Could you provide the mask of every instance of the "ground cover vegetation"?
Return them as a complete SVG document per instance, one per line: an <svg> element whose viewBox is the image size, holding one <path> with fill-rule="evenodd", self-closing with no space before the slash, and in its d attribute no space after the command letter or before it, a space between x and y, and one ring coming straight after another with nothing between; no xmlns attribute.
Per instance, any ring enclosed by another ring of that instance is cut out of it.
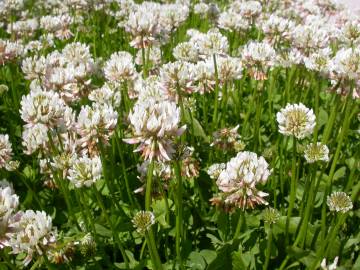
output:
<svg viewBox="0 0 360 270"><path fill-rule="evenodd" d="M331 0L277 0L202 2L185 0L154 2L121 0L0 0L0 269L344 269L360 269L359 155L360 117L360 17Z"/></svg>

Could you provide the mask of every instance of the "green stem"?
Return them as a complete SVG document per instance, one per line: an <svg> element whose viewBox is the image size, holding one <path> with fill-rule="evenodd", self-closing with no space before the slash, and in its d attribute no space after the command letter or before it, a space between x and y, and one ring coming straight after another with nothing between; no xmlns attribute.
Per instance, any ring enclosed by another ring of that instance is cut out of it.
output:
<svg viewBox="0 0 360 270"><path fill-rule="evenodd" d="M304 217L301 223L300 231L299 232L293 246L297 246L298 242L299 244L299 241L302 248L305 242L307 229L308 227L308 223L311 211L313 207L313 203L315 192L314 194L314 189L316 177L317 166L315 165L311 167L311 174L310 179L311 181L309 190L309 194L307 200L304 200L304 204L306 205L305 212L303 216Z"/></svg>
<svg viewBox="0 0 360 270"><path fill-rule="evenodd" d="M177 181L177 189L176 220L176 248L177 260L179 264L181 269L183 269L181 254L181 242L183 231L183 218L182 220L183 207L182 203L183 201L182 188L181 166L179 161L175 161L175 173Z"/></svg>
<svg viewBox="0 0 360 270"><path fill-rule="evenodd" d="M265 263L263 269L266 270L268 269L268 267L270 259L271 253L272 237L272 224L270 224L268 232L267 246L266 253Z"/></svg>
<svg viewBox="0 0 360 270"><path fill-rule="evenodd" d="M239 237L241 230L243 222L244 214L244 213L241 209L239 216L236 228L233 239L237 239Z"/></svg>
<svg viewBox="0 0 360 270"><path fill-rule="evenodd" d="M145 202L145 210L150 211L151 206L152 188L153 173L154 167L154 162L152 161L151 160L148 166L147 177L146 185Z"/></svg>
<svg viewBox="0 0 360 270"><path fill-rule="evenodd" d="M349 130L350 120L350 115L352 108L351 103L351 99L350 102L347 102L345 104L346 107L343 119L343 125L342 125L339 137L337 140L338 143L331 167L328 180L328 184L331 185L334 176L337 163L340 153L342 145L342 143L347 134L348 128ZM352 97L349 93L349 99L348 97L347 101Z"/></svg>
<svg viewBox="0 0 360 270"><path fill-rule="evenodd" d="M274 115L273 103L273 99L275 83L275 79L277 75L277 72L275 71L270 74L270 86L267 92L268 96L269 113L271 116ZM275 133L276 129L276 126L275 117L270 117L271 123L271 128Z"/></svg>
<svg viewBox="0 0 360 270"><path fill-rule="evenodd" d="M121 143L120 144L118 137L117 139L117 134L115 134L115 140L118 150L120 158L121 164L121 168L123 176L125 181L125 185L127 193L128 198L132 207L135 205L131 190L130 188L128 176L126 171L126 167L125 160Z"/></svg>
<svg viewBox="0 0 360 270"><path fill-rule="evenodd" d="M332 131L333 131L333 127L336 117L336 116L338 113L338 111L337 110L340 99L337 95L334 98L333 102L330 103L335 103L332 108L328 121L323 132L322 143L325 144L328 142L330 136Z"/></svg>
<svg viewBox="0 0 360 270"><path fill-rule="evenodd" d="M261 140L260 127L260 123L262 104L261 105L262 99L262 92L259 92L256 96L256 110L255 121L254 140L254 145L255 143L254 149L256 153L258 149L258 147L261 147ZM258 91L256 88L255 91Z"/></svg>
<svg viewBox="0 0 360 270"><path fill-rule="evenodd" d="M290 220L294 206L296 195L296 168L297 152L296 139L297 138L293 137L293 152L292 163L291 178L290 197L289 206L287 216L286 223L285 240L287 246L289 238L288 237Z"/></svg>
<svg viewBox="0 0 360 270"><path fill-rule="evenodd" d="M162 270L163 269L160 257L158 253L154 237L152 228L150 228L148 232L147 232L145 236L146 240L149 250L154 269L158 270Z"/></svg>

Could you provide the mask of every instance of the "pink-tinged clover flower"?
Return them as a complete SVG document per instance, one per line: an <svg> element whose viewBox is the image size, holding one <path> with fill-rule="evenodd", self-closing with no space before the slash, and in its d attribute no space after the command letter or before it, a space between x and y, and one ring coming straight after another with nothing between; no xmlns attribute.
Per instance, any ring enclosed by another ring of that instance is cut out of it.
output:
<svg viewBox="0 0 360 270"><path fill-rule="evenodd" d="M129 115L129 119L132 126L134 136L132 138L124 139L125 142L131 144L141 144L136 148L135 152L141 152L145 160L153 160L154 158L160 161L168 161L172 159L172 155L175 151L173 144L174 138L181 135L185 131L186 127L185 125L179 128L180 118L180 110L175 103L167 100L157 101L154 99L148 99L136 103Z"/></svg>

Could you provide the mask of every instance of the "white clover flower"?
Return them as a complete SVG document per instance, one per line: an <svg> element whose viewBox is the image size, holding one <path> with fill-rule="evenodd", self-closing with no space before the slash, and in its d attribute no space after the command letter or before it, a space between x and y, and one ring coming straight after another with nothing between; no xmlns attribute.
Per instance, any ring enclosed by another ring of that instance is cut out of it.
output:
<svg viewBox="0 0 360 270"><path fill-rule="evenodd" d="M226 164L224 163L217 163L219 164L214 164L210 166L207 170L207 172L211 179L217 180L221 172L226 169Z"/></svg>
<svg viewBox="0 0 360 270"><path fill-rule="evenodd" d="M218 23L218 27L221 29L227 30L232 32L237 31L245 31L249 29L251 25L250 26L249 20L241 16L237 13L229 10L224 12L220 13L217 23Z"/></svg>
<svg viewBox="0 0 360 270"><path fill-rule="evenodd" d="M89 258L90 257L95 256L96 252L97 245L95 240L91 233L87 233L81 240L79 244L81 253L85 258Z"/></svg>
<svg viewBox="0 0 360 270"><path fill-rule="evenodd" d="M121 95L120 91L117 87L107 83L105 83L102 87L95 89L91 91L88 97L89 99L90 100L98 104L105 104L110 105L116 108L120 107L121 99Z"/></svg>
<svg viewBox="0 0 360 270"><path fill-rule="evenodd" d="M338 212L345 213L349 211L353 208L353 204L350 197L344 192L333 192L332 194L327 197L327 204L331 212Z"/></svg>
<svg viewBox="0 0 360 270"><path fill-rule="evenodd" d="M309 143L311 144L307 145L304 151L304 156L307 162L309 163L313 163L317 161L321 161L328 162L329 160L329 151L328 147L320 142L315 143L317 144Z"/></svg>
<svg viewBox="0 0 360 270"><path fill-rule="evenodd" d="M11 25L9 24L7 28L7 32L10 34L14 33L15 35L19 37L28 36L32 36L34 33L38 28L39 24L37 20L38 19L31 18L33 19L29 19L16 21L12 24Z"/></svg>
<svg viewBox="0 0 360 270"><path fill-rule="evenodd" d="M134 88L134 96L138 98L139 101L143 101L148 99L163 100L169 100L170 98L159 77L157 76L153 75L144 79L140 77L135 81Z"/></svg>
<svg viewBox="0 0 360 270"><path fill-rule="evenodd" d="M155 224L155 217L153 213L149 211L140 211L136 213L132 220L132 222L137 232L143 235L150 229L153 224Z"/></svg>
<svg viewBox="0 0 360 270"><path fill-rule="evenodd" d="M339 38L340 42L344 43L346 45L351 46L356 45L360 45L360 25L358 21L359 20L352 20L347 22L342 26L341 33Z"/></svg>
<svg viewBox="0 0 360 270"><path fill-rule="evenodd" d="M196 74L196 78L199 83L197 88L196 91L201 93L202 94L206 92L209 92L213 90L216 84L215 68L214 65L213 61L207 60L209 61L200 61L195 65L195 69L194 73Z"/></svg>
<svg viewBox="0 0 360 270"><path fill-rule="evenodd" d="M161 162L153 161L153 176L157 179L152 187L152 197L161 197L162 191L164 190L168 190L169 186L168 182L175 176L170 163L168 162ZM144 160L142 163L137 165L137 171L139 174L138 178L142 184L142 185L134 190L134 193L137 194L139 193L144 195L146 190L146 180L148 172L149 166L151 162L150 160ZM183 165L181 169L183 169Z"/></svg>
<svg viewBox="0 0 360 270"><path fill-rule="evenodd" d="M133 0L117 0L117 3L119 7L119 9L114 15L118 22L119 21L118 25L121 27L124 27L125 22L129 16L130 13L135 9L136 9L136 5Z"/></svg>
<svg viewBox="0 0 360 270"><path fill-rule="evenodd" d="M204 18L205 18L210 8L209 5L203 2L201 2L194 5L194 13L199 15Z"/></svg>
<svg viewBox="0 0 360 270"><path fill-rule="evenodd" d="M230 9L235 12L239 14L239 16L242 16L248 19L253 19L260 15L262 11L262 7L260 3L258 1L254 1L250 0L250 1L243 2L245 1L235 1L230 5Z"/></svg>
<svg viewBox="0 0 360 270"><path fill-rule="evenodd" d="M352 79L356 80L360 75L360 49L356 48L354 49L350 48L346 49L343 48L338 51L337 52L335 56L331 61L331 68L334 74L335 74L340 77Z"/></svg>
<svg viewBox="0 0 360 270"><path fill-rule="evenodd" d="M145 160L152 160L155 158L160 161L167 160L171 160L172 155L175 151L173 147L173 139L176 137L181 135L185 130L186 126L179 128L180 120L180 110L176 105L176 103L169 101L157 101L153 99L138 101L129 115L129 119L132 126L134 138L124 139L126 143L134 144L141 143L135 151L136 152L141 152Z"/></svg>
<svg viewBox="0 0 360 270"><path fill-rule="evenodd" d="M267 78L266 73L267 69L275 65L276 53L274 49L271 45L266 42L259 42L251 41L241 50L242 60L243 64L250 69L249 74L257 80L263 80Z"/></svg>
<svg viewBox="0 0 360 270"><path fill-rule="evenodd" d="M312 134L314 128L316 124L316 118L314 114L312 109L307 108L306 106L301 103L297 104L289 104L279 112L276 115L280 133L286 136L294 136L298 139L302 139L311 134Z"/></svg>
<svg viewBox="0 0 360 270"><path fill-rule="evenodd" d="M73 21L72 17L68 14L65 14L67 13L55 16L49 15L41 17L40 22L40 27L49 32L54 33L56 37L62 40L68 39L72 36L73 36L72 32L70 30L70 25L71 25Z"/></svg>
<svg viewBox="0 0 360 270"><path fill-rule="evenodd" d="M275 14L271 14L269 18L265 20L261 27L267 37L271 40L275 37L280 37L284 38L288 36L289 34L289 30L293 28L295 25L291 20L281 17L280 17Z"/></svg>
<svg viewBox="0 0 360 270"><path fill-rule="evenodd" d="M254 65L265 66L270 66L274 65L274 60L276 57L276 53L274 49L271 45L266 42L262 42L250 41L243 49L241 53L244 64L250 66Z"/></svg>
<svg viewBox="0 0 360 270"><path fill-rule="evenodd" d="M132 46L136 48L146 48L156 43L156 37L160 34L159 19L159 8L158 4L151 2L144 2L147 4L138 5L131 11L128 17L127 21L124 22L125 31L126 31L132 35L133 39L130 44Z"/></svg>
<svg viewBox="0 0 360 270"><path fill-rule="evenodd" d="M40 86L44 89L57 91L61 97L65 102L70 103L78 100L88 92L88 86L91 82L90 76L96 71L94 59L91 56L90 51L88 46L84 44L76 42L77 43L70 43L66 45L62 52L54 51L46 56L46 64L45 75L39 79L41 79Z"/></svg>
<svg viewBox="0 0 360 270"><path fill-rule="evenodd" d="M70 182L74 184L76 188L89 187L95 183L95 182L101 178L102 174L102 165L101 160L99 156L95 156L91 158L86 156L84 156L76 159L69 170L69 174L68 178Z"/></svg>
<svg viewBox="0 0 360 270"><path fill-rule="evenodd" d="M13 156L11 141L10 143L9 136L6 134L0 134L0 169L2 168L6 168L6 170L8 166L10 161L12 160L12 154Z"/></svg>
<svg viewBox="0 0 360 270"><path fill-rule="evenodd" d="M222 150L229 150L233 149L238 145L241 143L241 137L239 133L238 132L239 125L236 126L232 128L223 128L214 132L213 133L213 140L210 146L214 146L221 149Z"/></svg>
<svg viewBox="0 0 360 270"><path fill-rule="evenodd" d="M216 182L221 192L219 196L226 207L238 207L242 209L249 208L254 208L255 205L259 204L263 204L267 205L267 203L264 199L268 194L258 190L257 191L256 184L265 184L271 172L268 168L268 164L262 156L258 157L256 153L249 152L245 151L246 152L240 152L226 164L226 168L222 170ZM213 203L217 204L218 198L213 198Z"/></svg>
<svg viewBox="0 0 360 270"><path fill-rule="evenodd" d="M312 53L307 57L304 57L304 63L306 67L310 70L314 70L323 73L327 73L329 72L330 64L330 59L332 52L333 51L329 48L324 48Z"/></svg>
<svg viewBox="0 0 360 270"><path fill-rule="evenodd" d="M35 40L27 43L24 48L24 51L26 55L31 54L37 54L43 49L45 49L45 47L43 43L37 40Z"/></svg>
<svg viewBox="0 0 360 270"><path fill-rule="evenodd" d="M123 51L119 52L116 52L111 55L109 60L105 63L104 70L105 77L108 81L112 82L116 82L133 81L137 75L137 71L136 71L132 56L130 53Z"/></svg>
<svg viewBox="0 0 360 270"><path fill-rule="evenodd" d="M44 76L46 72L46 58L43 56L32 56L34 57L29 57L25 58L22 62L22 72L25 74L24 78L28 80L32 80L37 79Z"/></svg>
<svg viewBox="0 0 360 270"><path fill-rule="evenodd" d="M179 60L191 62L197 62L199 57L199 53L198 50L194 44L190 42L181 42L183 43L178 43L178 44L173 50L173 54L176 59Z"/></svg>
<svg viewBox="0 0 360 270"><path fill-rule="evenodd" d="M172 4L165 4L161 5L159 16L159 25L160 29L170 32L177 28L188 18L189 14L189 7L186 5L176 3Z"/></svg>
<svg viewBox="0 0 360 270"><path fill-rule="evenodd" d="M178 61L173 63L168 63L161 66L160 73L160 80L167 92L170 99L177 100L178 96L178 86L182 92L189 94L195 91L194 82L196 78L195 71L195 65L188 62Z"/></svg>
<svg viewBox="0 0 360 270"><path fill-rule="evenodd" d="M321 24L321 18L317 18L320 19L320 23L315 17L313 23L304 25L300 24L291 29L290 36L291 34L292 42L293 46L303 51L310 51L314 49L318 49L328 47L329 45L330 34L329 30L325 28L323 24Z"/></svg>
<svg viewBox="0 0 360 270"><path fill-rule="evenodd" d="M87 105L82 107L77 119L75 126L77 132L81 137L80 142L83 147L88 147L90 152L92 151L92 148L96 148L96 145L99 140L106 143L112 135L115 129L117 122L118 117L118 113L114 110L112 106L107 104L95 104L91 107Z"/></svg>
<svg viewBox="0 0 360 270"><path fill-rule="evenodd" d="M45 124L38 123L29 127L25 126L25 128L22 134L22 144L25 148L24 153L29 155L40 149L47 149L47 144L49 140L48 135L48 128Z"/></svg>
<svg viewBox="0 0 360 270"><path fill-rule="evenodd" d="M40 87L32 91L27 95L22 97L20 113L23 120L30 125L34 125L38 123L41 123L50 127L57 127L59 123L63 120L65 111L69 109L65 103L58 94L53 91L42 91Z"/></svg>
<svg viewBox="0 0 360 270"><path fill-rule="evenodd" d="M38 211L28 210L24 212L18 212L14 217L12 221L11 228L12 232L6 234L10 241L8 241L9 245L12 249L12 254L26 253L27 255L24 261L25 266L29 264L35 254L42 255L46 250L48 246L56 241L56 232L54 232L52 225L52 221L51 217L47 215L44 211Z"/></svg>
<svg viewBox="0 0 360 270"><path fill-rule="evenodd" d="M23 55L24 51L24 46L18 41L12 42L8 40L4 40L0 39L0 65L3 65L8 62L12 61L16 58Z"/></svg>
<svg viewBox="0 0 360 270"><path fill-rule="evenodd" d="M0 97L5 93L9 91L9 90L8 86L4 84L0 84Z"/></svg>
<svg viewBox="0 0 360 270"><path fill-rule="evenodd" d="M11 218L11 217L15 212L19 204L19 197L15 194L13 189L11 185L5 181L3 180L1 181L0 182L0 249L8 245L8 240L5 234L8 232L9 226L9 222Z"/></svg>
<svg viewBox="0 0 360 270"><path fill-rule="evenodd" d="M197 46L199 54L201 57L205 58L209 56L220 54L222 55L227 53L229 49L229 44L227 38L221 34L219 30L216 28L214 28L209 30L206 34L198 32L192 36L189 42L194 43L196 47Z"/></svg>
<svg viewBox="0 0 360 270"><path fill-rule="evenodd" d="M220 82L223 83L233 80L236 80L241 79L242 75L242 69L243 71L241 59L233 57L227 56L221 57L223 56L219 56L216 60L217 69ZM205 61L208 62L208 65L214 65L214 62L212 58L209 58ZM215 70L215 67L213 67L213 70Z"/></svg>
<svg viewBox="0 0 360 270"><path fill-rule="evenodd" d="M72 43L68 43L64 48L62 51L62 54L64 58L67 63L67 65L70 65L76 69L83 69L85 73L90 73L93 71L94 67L94 60L91 55L90 51L90 47L86 44L78 42L74 42Z"/></svg>
<svg viewBox="0 0 360 270"><path fill-rule="evenodd" d="M22 0L4 0L0 2L0 14L7 15L11 15L12 12L19 11L23 9L24 5L24 1Z"/></svg>

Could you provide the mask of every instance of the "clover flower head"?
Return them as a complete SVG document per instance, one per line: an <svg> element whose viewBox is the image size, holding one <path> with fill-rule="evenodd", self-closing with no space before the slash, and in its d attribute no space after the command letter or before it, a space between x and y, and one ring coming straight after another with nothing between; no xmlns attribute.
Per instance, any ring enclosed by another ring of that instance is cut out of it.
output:
<svg viewBox="0 0 360 270"><path fill-rule="evenodd" d="M88 258L93 256L97 253L96 252L97 247L96 242L93 237L90 233L88 233L81 239L80 244L80 251L82 255L86 258Z"/></svg>
<svg viewBox="0 0 360 270"><path fill-rule="evenodd" d="M14 42L7 40L0 39L0 65L3 65L8 62L12 61L18 57L23 55L24 53L24 46L18 41L14 41Z"/></svg>
<svg viewBox="0 0 360 270"><path fill-rule="evenodd" d="M306 147L304 151L304 156L307 162L309 163L313 163L317 161L321 161L328 162L329 160L329 150L327 146L319 142L315 143L317 144L311 143L308 145Z"/></svg>
<svg viewBox="0 0 360 270"><path fill-rule="evenodd" d="M95 182L101 178L102 174L102 165L101 160L99 156L95 156L91 158L87 156L82 156L84 157L80 157L73 162L72 166L69 170L68 180L74 184L76 188L89 187L95 183Z"/></svg>
<svg viewBox="0 0 360 270"><path fill-rule="evenodd" d="M33 90L27 95L22 97L21 104L21 118L27 123L33 125L40 123L45 125L49 127L56 127L63 118L65 112L69 109L65 103L60 97L59 94L53 91L43 91L40 87Z"/></svg>
<svg viewBox="0 0 360 270"><path fill-rule="evenodd" d="M229 44L227 38L221 34L219 30L216 28L212 28L214 29L210 29L207 33L196 32L192 33L194 34L189 41L189 42L193 43L197 47L199 52L199 56L203 58L207 58L209 56L221 54L219 55L223 55L227 53L229 48Z"/></svg>
<svg viewBox="0 0 360 270"><path fill-rule="evenodd" d="M180 110L173 101L157 101L152 99L142 101L138 101L129 115L129 119L132 126L134 138L124 139L125 142L132 144L140 143L139 147L134 151L141 152L145 160L152 160L155 158L159 161L171 160L174 152L173 143L174 138L181 135L186 130L186 125L179 128L180 118Z"/></svg>
<svg viewBox="0 0 360 270"><path fill-rule="evenodd" d="M279 112L276 115L280 133L286 136L293 136L298 139L302 139L311 134L312 134L314 128L316 123L315 119L316 119L312 109L307 108L306 106L301 103L297 104L289 104Z"/></svg>
<svg viewBox="0 0 360 270"><path fill-rule="evenodd" d="M44 149L44 150L48 149L48 143L49 139L48 134L49 129L46 125L39 123L35 124L30 127L25 126L25 128L22 134L22 144L25 148L24 153L28 155L29 155L35 152L40 149Z"/></svg>
<svg viewBox="0 0 360 270"><path fill-rule="evenodd" d="M237 144L241 141L241 137L239 133L238 132L239 125L236 126L232 128L224 128L213 133L213 137L214 139L211 145L219 148L223 150L229 150L234 149Z"/></svg>
<svg viewBox="0 0 360 270"><path fill-rule="evenodd" d="M121 101L121 93L116 86L109 83L105 83L102 87L95 89L91 91L88 97L89 99L90 100L100 105L105 104L112 106L115 108L119 108Z"/></svg>
<svg viewBox="0 0 360 270"><path fill-rule="evenodd" d="M8 169L9 164L12 159L12 154L13 156L11 141L10 143L9 136L6 134L0 134L0 169L3 168Z"/></svg>
<svg viewBox="0 0 360 270"><path fill-rule="evenodd" d="M123 51L122 52L118 52L114 53L110 56L110 58L105 64L104 70L105 78L110 82L116 82L133 81L137 74L133 60L133 58L131 54L127 52Z"/></svg>
<svg viewBox="0 0 360 270"><path fill-rule="evenodd" d="M151 46L157 42L156 37L160 34L159 19L159 8L157 4L153 3L145 3L147 4L137 5L131 10L127 21L124 22L125 31L131 34L133 38L130 44L132 47L139 48L146 48Z"/></svg>
<svg viewBox="0 0 360 270"><path fill-rule="evenodd" d="M277 210L273 208L269 207L265 209L264 208L263 215L263 219L265 223L272 224L276 223L280 218L280 214L278 210Z"/></svg>
<svg viewBox="0 0 360 270"><path fill-rule="evenodd" d="M11 185L7 182L3 180L1 181L0 182L0 248L1 248L8 245L8 240L6 236L7 231L8 232L11 219L12 215L16 213L15 212L19 204L19 197L15 194L13 189Z"/></svg>
<svg viewBox="0 0 360 270"><path fill-rule="evenodd" d="M344 192L333 192L332 194L327 197L327 204L329 207L330 211L345 213L349 211L353 208L353 204L350 197Z"/></svg>
<svg viewBox="0 0 360 270"><path fill-rule="evenodd" d="M181 42L183 43L179 43L173 50L173 54L176 59L179 60L191 62L195 62L197 61L199 57L199 53L197 48L193 43L189 42Z"/></svg>
<svg viewBox="0 0 360 270"><path fill-rule="evenodd" d="M226 168L221 171L217 179L216 183L221 193L218 198L213 198L211 201L215 204L222 204L227 208L232 208L237 207L242 209L253 208L258 204L263 204L267 205L267 203L264 199L268 194L258 190L256 187L257 184L264 184L271 173L268 168L268 164L262 156L258 157L256 153L244 151L245 152L240 152L226 164Z"/></svg>
<svg viewBox="0 0 360 270"><path fill-rule="evenodd" d="M115 129L117 122L118 114L111 105L105 104L99 104L95 103L92 107L87 105L82 107L75 125L77 133L81 136L80 142L82 147L86 147L91 154L97 151L96 147L98 142L101 141L106 144L112 135Z"/></svg>
<svg viewBox="0 0 360 270"><path fill-rule="evenodd" d="M226 168L226 164L224 163L218 163L210 166L207 170L207 172L210 177L210 178L215 180L218 179L219 176L222 171Z"/></svg>
<svg viewBox="0 0 360 270"><path fill-rule="evenodd" d="M341 78L345 78L352 79L356 80L360 75L360 49L356 48L340 48L342 49L338 50L336 54L330 63L332 72L337 76Z"/></svg>
<svg viewBox="0 0 360 270"><path fill-rule="evenodd" d="M149 230L151 226L155 224L155 217L153 213L149 211L140 211L136 213L132 220L132 222L137 232L143 235Z"/></svg>
<svg viewBox="0 0 360 270"><path fill-rule="evenodd" d="M12 221L11 228L11 232L6 234L9 239L8 243L12 250L12 254L26 253L27 255L24 261L25 266L30 263L34 255L42 255L48 248L52 244L56 241L56 233L52 226L52 221L51 217L47 215L44 211L38 211L28 210L24 212L19 212L15 214Z"/></svg>

